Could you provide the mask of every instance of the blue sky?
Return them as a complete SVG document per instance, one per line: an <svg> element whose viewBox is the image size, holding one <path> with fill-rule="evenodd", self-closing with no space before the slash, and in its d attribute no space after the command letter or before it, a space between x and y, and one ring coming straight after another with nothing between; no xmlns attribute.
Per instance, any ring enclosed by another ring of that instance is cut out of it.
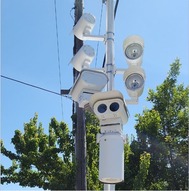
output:
<svg viewBox="0 0 189 191"><path fill-rule="evenodd" d="M130 118L128 122L124 127L124 133L130 135L135 133L134 126L136 122L134 115L142 112L144 108L152 106L146 100L149 88L155 89L157 85L161 84L165 78L172 62L179 57L182 65L178 82L188 85L189 79L189 1L185 0L120 0L115 21L115 63L117 68L127 68L122 48L123 40L130 35L135 34L140 35L144 40L145 45L142 66L146 73L146 79L144 91L139 100L139 105L129 105ZM54 0L1 0L1 74L19 80L54 91L59 92L60 90L56 32ZM13 150L14 146L10 143L16 129L23 131L23 124L28 121L33 117L35 112L37 112L45 130L47 132L50 119L55 116L58 121L64 120L71 128L72 101L66 98L62 97L63 113L61 107L61 100L60 96L36 89L1 78L1 136L7 148ZM57 11L60 57L61 79L62 89L66 89L71 87L73 83L72 74L72 67L69 63L72 57L73 43L73 34L72 34L74 11L74 0L56 0L57 4ZM105 17L106 9L104 4L102 11L102 20L100 26L100 20L102 0L84 0L84 12L93 14L96 18L96 24L92 34L98 34L100 29L102 35L105 34ZM105 51L105 44L100 41L97 55L90 67L101 67ZM121 91L126 99L129 98L125 90L122 75L117 75L115 79L115 89ZM14 189L22 189L18 184L2 185L1 190ZM97 42L84 42L90 45L96 50L97 48ZM5 166L9 166L10 162L3 157L2 162Z"/></svg>

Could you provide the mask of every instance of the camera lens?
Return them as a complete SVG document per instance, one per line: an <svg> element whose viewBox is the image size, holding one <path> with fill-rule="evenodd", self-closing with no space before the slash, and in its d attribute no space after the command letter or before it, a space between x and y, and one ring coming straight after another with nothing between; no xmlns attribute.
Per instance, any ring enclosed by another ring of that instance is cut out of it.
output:
<svg viewBox="0 0 189 191"><path fill-rule="evenodd" d="M129 75L126 80L125 83L127 88L131 90L136 90L140 88L141 88L144 83L144 81L143 77L139 74L138 73L134 73L134 74Z"/></svg>
<svg viewBox="0 0 189 191"><path fill-rule="evenodd" d="M133 60L138 58L142 55L143 49L141 45L137 43L132 43L134 44L131 44L126 48L125 53L126 57L129 59Z"/></svg>
<svg viewBox="0 0 189 191"><path fill-rule="evenodd" d="M106 112L107 108L108 107L104 104L100 104L97 109L99 113L102 113Z"/></svg>
<svg viewBox="0 0 189 191"><path fill-rule="evenodd" d="M119 108L119 104L117 102L113 102L110 106L110 110L113 112L117 111Z"/></svg>

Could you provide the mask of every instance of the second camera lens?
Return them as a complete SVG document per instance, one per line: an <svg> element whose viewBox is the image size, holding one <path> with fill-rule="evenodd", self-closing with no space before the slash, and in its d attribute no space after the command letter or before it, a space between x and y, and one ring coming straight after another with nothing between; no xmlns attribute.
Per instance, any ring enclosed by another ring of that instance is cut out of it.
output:
<svg viewBox="0 0 189 191"><path fill-rule="evenodd" d="M117 102L113 102L110 106L110 110L113 112L117 111L119 108L119 104Z"/></svg>

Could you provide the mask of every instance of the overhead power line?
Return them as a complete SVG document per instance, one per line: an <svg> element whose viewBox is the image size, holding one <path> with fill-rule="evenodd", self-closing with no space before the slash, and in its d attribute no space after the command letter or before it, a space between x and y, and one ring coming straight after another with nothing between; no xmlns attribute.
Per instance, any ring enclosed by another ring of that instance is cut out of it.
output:
<svg viewBox="0 0 189 191"><path fill-rule="evenodd" d="M61 82L61 73L60 58L60 54L59 43L59 39L58 26L57 11L56 4L56 0L54 0L54 4L55 18L55 23L56 31L57 49L58 63L59 74L59 78L60 90L62 85Z"/></svg>
<svg viewBox="0 0 189 191"><path fill-rule="evenodd" d="M57 10L56 0L54 0L54 5L55 17L56 31L57 46L57 50L58 62L59 76L59 81L60 89L62 88L61 75L61 70L60 59L60 55L59 40L58 25ZM61 96L61 105L62 117L63 119L63 101Z"/></svg>
<svg viewBox="0 0 189 191"><path fill-rule="evenodd" d="M114 14L114 19L115 19L117 11L118 3L119 5L119 0L117 0L115 5Z"/></svg>
<svg viewBox="0 0 189 191"><path fill-rule="evenodd" d="M22 81L12 78L2 75L1 76L2 78L16 82L30 87L42 90L43 91L57 95L61 96L61 94L47 89L41 87L28 83ZM69 98L69 96L63 95L65 97Z"/></svg>
<svg viewBox="0 0 189 191"><path fill-rule="evenodd" d="M101 29L102 18L103 10L103 2L102 2L100 14L100 19L99 26L99 30L98 35L100 35ZM99 42L98 40L97 45L96 51L96 55L95 68L97 64L98 55L99 43Z"/></svg>

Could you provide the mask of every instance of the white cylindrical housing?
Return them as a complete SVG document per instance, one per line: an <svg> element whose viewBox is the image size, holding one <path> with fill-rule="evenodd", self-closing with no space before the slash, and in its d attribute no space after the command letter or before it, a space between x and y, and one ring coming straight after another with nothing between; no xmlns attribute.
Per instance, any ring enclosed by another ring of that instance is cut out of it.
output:
<svg viewBox="0 0 189 191"><path fill-rule="evenodd" d="M116 183L121 182L124 180L124 139L122 135L118 133L107 133L100 137L99 143L100 145L99 165L99 180L102 182L112 184Z"/></svg>
<svg viewBox="0 0 189 191"><path fill-rule="evenodd" d="M73 32L76 37L81 40L84 40L84 34L89 35L92 31L94 27L95 23L95 17L89 13L84 13L80 18L76 24L73 29Z"/></svg>
<svg viewBox="0 0 189 191"><path fill-rule="evenodd" d="M78 71L80 71L84 68L89 68L89 66L93 60L95 55L95 51L94 50L91 46L87 45L83 45L76 54L71 60L70 63L72 63L73 67Z"/></svg>
<svg viewBox="0 0 189 191"><path fill-rule="evenodd" d="M133 35L129 37L124 40L123 45L123 50L126 57L126 62L127 60L128 65L133 66L131 65L140 66L142 63L142 58L144 46L144 42L142 38L136 35Z"/></svg>

